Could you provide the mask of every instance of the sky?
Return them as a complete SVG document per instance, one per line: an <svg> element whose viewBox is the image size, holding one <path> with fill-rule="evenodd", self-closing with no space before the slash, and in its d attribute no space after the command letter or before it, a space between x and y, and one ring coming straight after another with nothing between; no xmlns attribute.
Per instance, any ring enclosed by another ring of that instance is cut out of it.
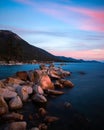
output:
<svg viewBox="0 0 104 130"><path fill-rule="evenodd" d="M36 46L45 50L55 55L60 56L72 57L77 59L92 60L104 61L104 0L0 0L0 30L9 30L17 34L26 41L30 44Z"/></svg>

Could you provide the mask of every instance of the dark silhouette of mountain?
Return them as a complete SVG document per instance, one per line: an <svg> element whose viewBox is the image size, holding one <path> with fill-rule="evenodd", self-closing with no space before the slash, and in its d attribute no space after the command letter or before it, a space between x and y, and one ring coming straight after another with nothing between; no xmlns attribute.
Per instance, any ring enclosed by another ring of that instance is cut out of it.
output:
<svg viewBox="0 0 104 130"><path fill-rule="evenodd" d="M15 60L22 61L36 60L39 61L60 61L57 59L59 58L55 56L42 49L39 48L31 45L25 41L16 34L10 31L6 30L0 30L0 60L5 60L7 61L12 60L17 61Z"/></svg>
<svg viewBox="0 0 104 130"><path fill-rule="evenodd" d="M76 59L68 57L61 56L57 56L53 55L46 51L42 49L35 46L30 45L29 43L24 40L16 34L10 31L6 30L0 30L0 61L17 61L28 62L32 60L41 61L47 61L64 62L85 62L84 60L80 59Z"/></svg>

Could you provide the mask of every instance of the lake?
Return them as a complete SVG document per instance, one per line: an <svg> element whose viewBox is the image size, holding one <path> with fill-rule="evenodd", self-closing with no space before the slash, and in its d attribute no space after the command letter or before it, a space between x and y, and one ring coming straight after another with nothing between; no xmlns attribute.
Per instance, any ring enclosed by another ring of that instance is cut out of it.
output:
<svg viewBox="0 0 104 130"><path fill-rule="evenodd" d="M51 114L60 117L62 120L58 123L64 123L62 124L57 124L53 125L50 129L58 130L59 129L69 130L74 130L75 128L76 127L71 127L71 125L69 125L72 120L72 116L74 112L76 116L78 112L78 114L79 114L86 118L91 125L91 128L96 129L100 129L100 130L104 129L104 84L104 64L102 63L66 63L61 66L63 69L71 72L71 76L67 77L67 79L71 80L75 86L75 87L71 89L67 88L62 89L65 93L66 94L56 97L50 97L48 100L48 102L45 107ZM0 79L6 78L13 75L18 71L29 70L37 69L39 68L38 64L27 64L23 65L0 65ZM65 108L64 105L65 102L69 102L72 104L72 108L70 110ZM60 66L60 63L55 63L55 66Z"/></svg>

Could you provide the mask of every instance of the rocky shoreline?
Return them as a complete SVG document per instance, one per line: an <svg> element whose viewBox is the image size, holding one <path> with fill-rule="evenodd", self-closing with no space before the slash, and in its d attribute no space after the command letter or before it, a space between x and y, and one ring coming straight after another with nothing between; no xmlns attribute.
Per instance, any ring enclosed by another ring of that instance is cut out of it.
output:
<svg viewBox="0 0 104 130"><path fill-rule="evenodd" d="M24 71L17 72L15 76L9 77L6 79L0 80L0 123L0 128L4 130L26 130L28 129L28 124L24 119L24 115L18 112L20 110L21 110L26 102L33 102L35 106L36 103L40 104L40 106L34 116L30 114L28 118L30 119L28 120L36 120L38 121L37 125L35 122L33 125L34 126L33 128L29 128L31 130L47 130L51 123L56 121L59 120L59 117L51 116L48 113L42 106L42 104L46 104L48 96L53 95L55 96L60 95L65 93L63 91L55 90L58 88L62 88L67 87L71 88L74 86L72 82L68 80L65 79L65 77L70 76L71 73L67 71L65 71L59 67L58 68L51 64L48 66L44 65L46 64L41 64L39 69L38 70ZM71 107L71 105L69 102L65 102L65 107Z"/></svg>

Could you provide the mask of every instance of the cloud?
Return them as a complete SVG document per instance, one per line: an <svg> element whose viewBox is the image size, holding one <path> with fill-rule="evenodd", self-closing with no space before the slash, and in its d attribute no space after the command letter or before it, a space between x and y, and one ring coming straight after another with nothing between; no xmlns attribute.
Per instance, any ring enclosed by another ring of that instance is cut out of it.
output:
<svg viewBox="0 0 104 130"><path fill-rule="evenodd" d="M44 14L48 15L63 22L68 24L74 28L72 29L77 29L89 31L104 32L104 10L97 10L79 7L74 7L66 5L62 4L64 5L58 3L45 1L46 2L40 1L41 2L34 1L36 2L29 0L15 0L13 1L18 2L23 4L28 5L36 9L40 12Z"/></svg>
<svg viewBox="0 0 104 130"><path fill-rule="evenodd" d="M52 54L60 56L65 55L63 56L71 57L79 59L92 60L104 60L104 47L103 49L99 49L87 50L83 51L85 50L81 51L51 51ZM61 54L63 55L60 55Z"/></svg>

